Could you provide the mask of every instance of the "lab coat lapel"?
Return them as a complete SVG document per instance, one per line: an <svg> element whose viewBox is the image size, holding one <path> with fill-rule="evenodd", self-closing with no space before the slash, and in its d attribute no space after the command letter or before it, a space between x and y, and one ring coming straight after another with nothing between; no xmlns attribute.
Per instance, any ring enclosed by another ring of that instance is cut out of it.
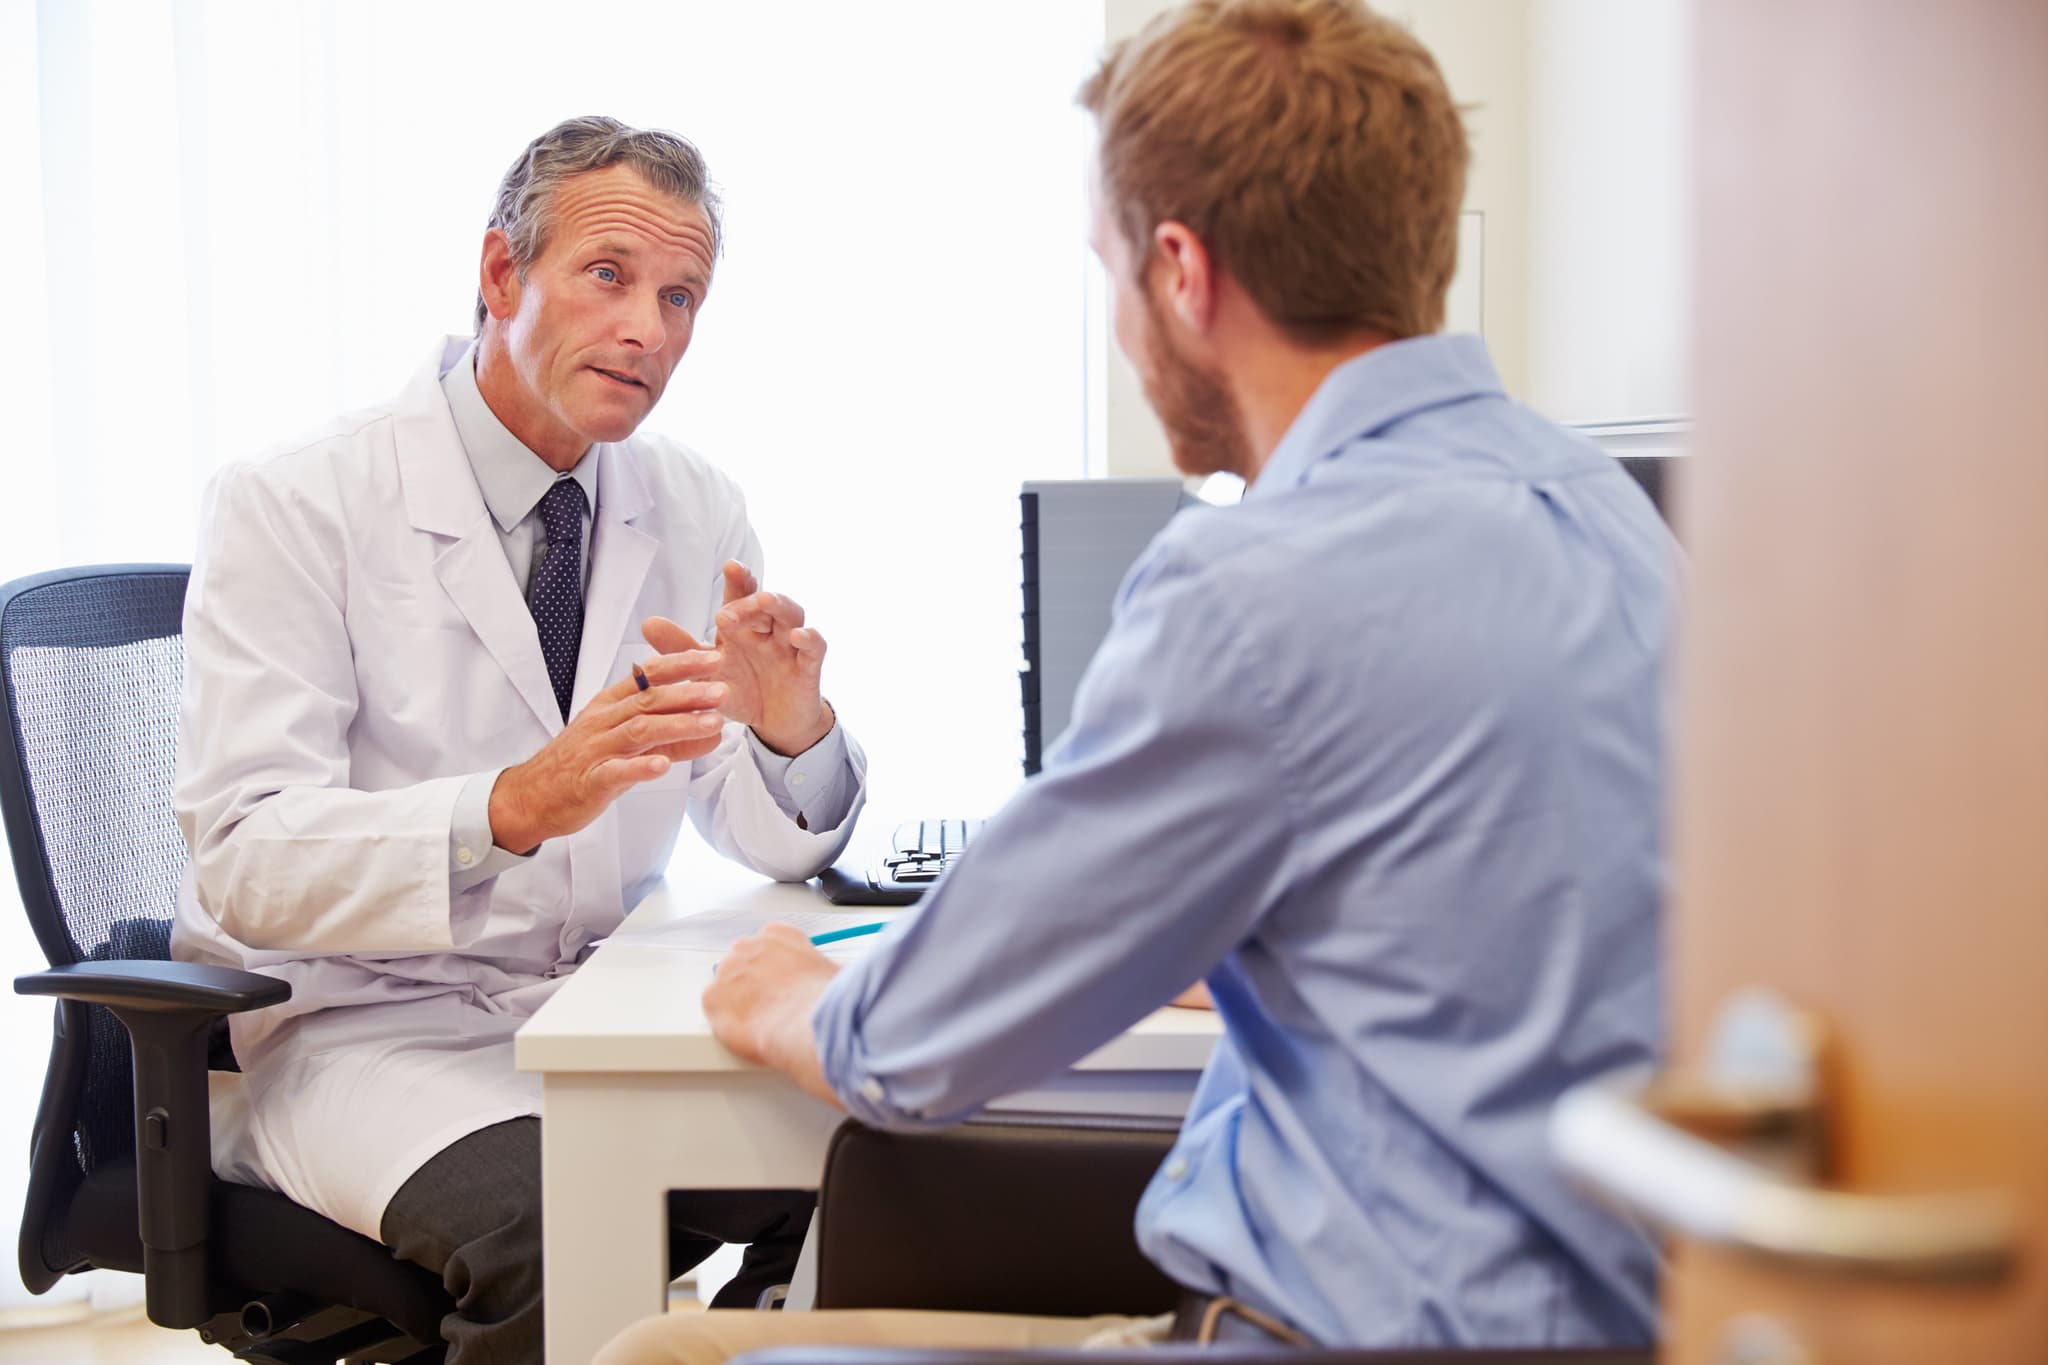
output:
<svg viewBox="0 0 2048 1365"><path fill-rule="evenodd" d="M628 631L637 631L634 610L658 544L656 537L632 524L652 500L628 446L608 444L598 447L598 504L594 516L591 546L592 563L585 595L584 623L571 714L617 678L612 676L614 661Z"/></svg>
<svg viewBox="0 0 2048 1365"><path fill-rule="evenodd" d="M552 735L564 725L549 679L534 622L518 588L440 387L447 357L422 371L400 399L395 416L394 437L408 515L414 528L450 540L433 561L433 573L481 642Z"/></svg>

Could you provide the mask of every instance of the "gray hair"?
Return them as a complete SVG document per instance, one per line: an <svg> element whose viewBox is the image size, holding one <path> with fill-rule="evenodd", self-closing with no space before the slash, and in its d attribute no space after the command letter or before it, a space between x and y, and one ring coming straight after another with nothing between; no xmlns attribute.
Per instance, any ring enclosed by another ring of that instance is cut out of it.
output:
<svg viewBox="0 0 2048 1365"><path fill-rule="evenodd" d="M688 140L667 131L632 128L610 117L588 116L566 120L535 139L512 164L502 180L487 227L505 231L520 278L545 249L553 228L552 196L565 180L580 174L622 164L632 167L658 190L700 208L708 221L714 262L721 248L720 200L710 185L702 153ZM480 290L476 302L475 329L479 335L488 312Z"/></svg>

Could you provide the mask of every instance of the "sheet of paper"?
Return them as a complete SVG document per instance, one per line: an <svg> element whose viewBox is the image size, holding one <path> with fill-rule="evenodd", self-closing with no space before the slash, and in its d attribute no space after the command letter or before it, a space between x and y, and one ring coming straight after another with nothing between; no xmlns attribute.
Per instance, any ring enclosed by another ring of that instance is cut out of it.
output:
<svg viewBox="0 0 2048 1365"><path fill-rule="evenodd" d="M789 923L809 936L875 922L882 917L866 911L818 911L708 910L688 915L646 930L617 935L611 940L614 944L679 951L695 951L722 954L738 937L753 933L774 922ZM820 950L830 957L857 957L879 942L880 935L866 935L826 945Z"/></svg>

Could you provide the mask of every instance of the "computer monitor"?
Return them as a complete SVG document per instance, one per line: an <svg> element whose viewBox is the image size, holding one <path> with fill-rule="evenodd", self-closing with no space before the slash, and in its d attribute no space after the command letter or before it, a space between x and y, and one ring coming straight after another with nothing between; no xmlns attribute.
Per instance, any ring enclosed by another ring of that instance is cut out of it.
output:
<svg viewBox="0 0 2048 1365"><path fill-rule="evenodd" d="M1024 773L1029 776L1039 772L1042 755L1067 727L1078 682L1108 629L1115 595L1131 564L1174 514L1193 500L1176 478L1118 478L1026 482L1020 497L1023 663L1020 675L1024 722Z"/></svg>
<svg viewBox="0 0 2048 1365"><path fill-rule="evenodd" d="M1108 629L1114 597L1131 564L1174 514L1196 500L1175 477L1026 481L1020 496L1023 665L1019 675L1023 714L1024 773L1038 773L1043 753L1067 728L1078 683ZM1668 520L1669 477L1683 458L1674 454L1627 454L1616 456ZM1202 501L1229 501L1237 490L1204 488Z"/></svg>
<svg viewBox="0 0 2048 1365"><path fill-rule="evenodd" d="M1672 455L1623 455L1616 458L1644 490L1660 514L1668 523L1671 517L1668 502L1672 474L1677 470L1683 457Z"/></svg>

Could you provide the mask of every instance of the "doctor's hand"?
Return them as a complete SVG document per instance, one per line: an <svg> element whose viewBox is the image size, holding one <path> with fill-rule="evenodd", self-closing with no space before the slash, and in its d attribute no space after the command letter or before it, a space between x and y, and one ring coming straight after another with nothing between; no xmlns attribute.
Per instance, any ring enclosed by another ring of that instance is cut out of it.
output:
<svg viewBox="0 0 2048 1365"><path fill-rule="evenodd" d="M715 677L716 660L702 655L664 660L663 675L644 691L631 675L598 693L548 744L523 763L504 769L489 798L489 819L495 844L523 855L548 838L574 833L598 817L620 794L635 785L664 776L674 764L688 762L717 748L722 734L727 686Z"/></svg>
<svg viewBox="0 0 2048 1365"><path fill-rule="evenodd" d="M721 708L730 719L749 726L766 747L788 757L803 753L830 732L835 720L831 709L819 693L819 681L827 644L817 631L806 626L803 608L785 595L761 591L753 573L735 560L724 564L724 602L716 616L717 638L713 651L721 661L716 675L729 689ZM643 624L643 636L664 655L705 649L675 622L655 616Z"/></svg>
<svg viewBox="0 0 2048 1365"><path fill-rule="evenodd" d="M825 1080L810 1021L817 1001L839 969L801 931L788 924L774 923L736 941L718 966L702 1001L715 1038L741 1059L783 1071L810 1093L836 1106L840 1103Z"/></svg>

